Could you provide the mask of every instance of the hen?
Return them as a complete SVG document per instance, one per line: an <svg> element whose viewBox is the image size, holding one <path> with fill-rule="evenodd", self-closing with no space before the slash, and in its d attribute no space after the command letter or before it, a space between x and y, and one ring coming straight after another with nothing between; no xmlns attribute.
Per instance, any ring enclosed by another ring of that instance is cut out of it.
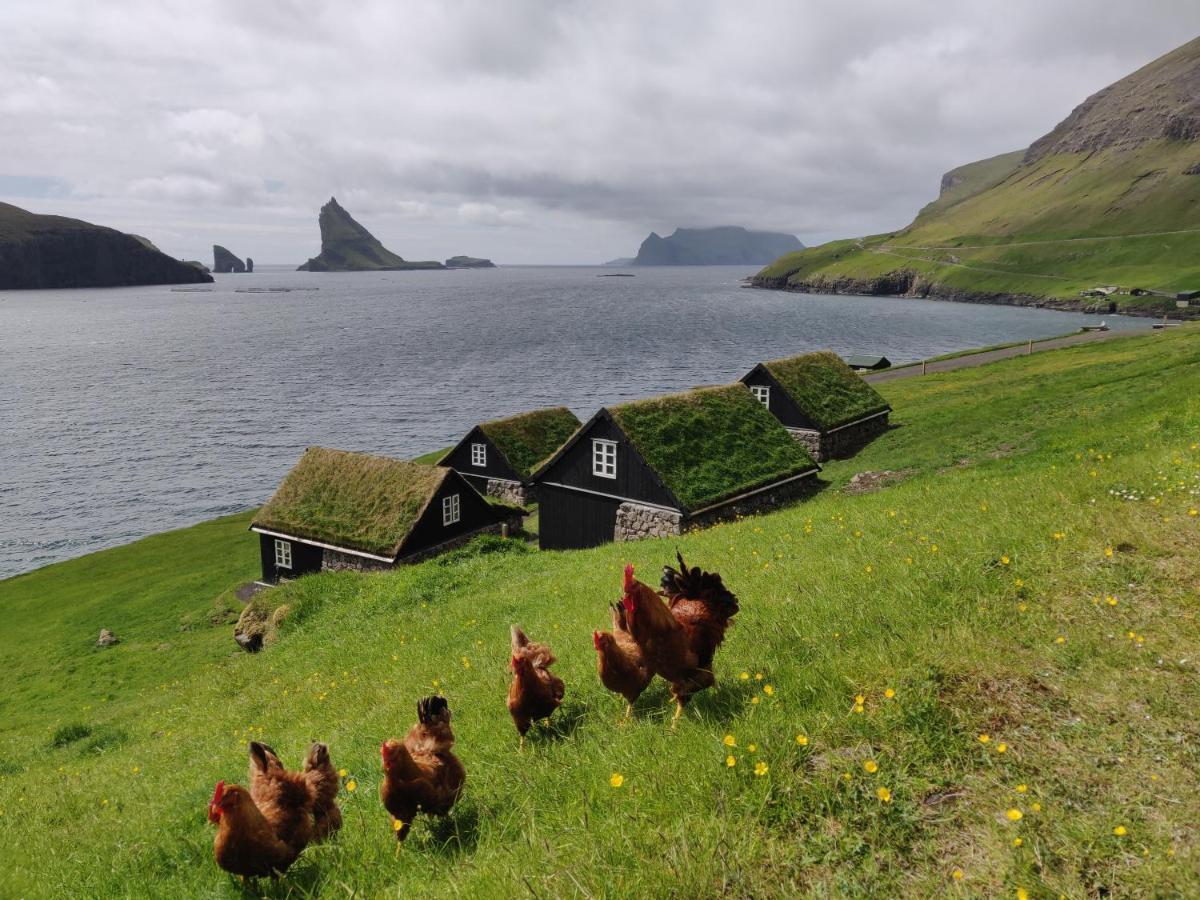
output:
<svg viewBox="0 0 1200 900"><path fill-rule="evenodd" d="M629 633L652 670L669 682L676 705L673 723L681 716L684 706L693 694L715 683L711 671L700 667L698 651L691 645L688 630L684 624L677 620L663 600L653 589L635 579L633 566L625 566L623 605Z"/></svg>
<svg viewBox="0 0 1200 900"><path fill-rule="evenodd" d="M699 567L688 569L681 554L677 550L678 570L665 565L661 582L662 592L667 598L671 613L684 628L691 648L696 654L699 668L712 672L713 656L723 641L726 631L739 608L736 596L725 587L719 574L703 572Z"/></svg>
<svg viewBox="0 0 1200 900"><path fill-rule="evenodd" d="M534 721L548 718L561 704L565 690L564 682L548 670L555 661L555 656L547 645L530 641L518 626L512 625L511 630L512 658L510 663L513 675L508 694L507 706L520 736L520 745L523 749L525 735Z"/></svg>
<svg viewBox="0 0 1200 900"><path fill-rule="evenodd" d="M413 726L403 741L389 739L380 747L385 776L380 789L381 802L393 818L398 840L404 841L409 831L416 812L445 817L460 796L466 777L465 768L452 751L454 738L450 725L450 711L445 698L433 696L420 700L417 705L418 723Z"/></svg>
<svg viewBox="0 0 1200 900"><path fill-rule="evenodd" d="M626 719L632 714L633 705L656 674L644 657L638 645L630 634L627 626L625 610L621 603L616 603L611 607L613 626L613 631L594 631L593 639L597 655L597 670L601 681L607 689L624 697L627 702Z"/></svg>
<svg viewBox="0 0 1200 900"><path fill-rule="evenodd" d="M220 781L216 785L208 812L208 820L218 826L213 849L215 861L223 870L243 877L276 876L286 871L298 855L298 850L278 838L245 788Z"/></svg>
<svg viewBox="0 0 1200 900"><path fill-rule="evenodd" d="M316 742L311 746L305 761L304 777L313 798L313 814L314 820L313 841L323 841L342 826L342 815L336 800L340 785L337 771L333 768L327 744Z"/></svg>
<svg viewBox="0 0 1200 900"><path fill-rule="evenodd" d="M272 748L260 742L252 741L249 746L250 763L249 772L249 795L279 839L293 847L298 853L311 841L314 831L314 797L304 774L287 771Z"/></svg>

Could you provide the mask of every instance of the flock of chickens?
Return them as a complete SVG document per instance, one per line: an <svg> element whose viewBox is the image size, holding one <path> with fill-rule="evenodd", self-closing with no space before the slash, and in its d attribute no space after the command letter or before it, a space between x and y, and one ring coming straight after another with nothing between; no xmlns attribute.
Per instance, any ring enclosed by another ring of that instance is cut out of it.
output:
<svg viewBox="0 0 1200 900"><path fill-rule="evenodd" d="M673 727L692 695L716 683L711 662L739 605L718 574L688 567L677 552L679 568L664 566L660 592L636 580L632 564L625 567L622 600L611 607L613 630L593 632L599 678L607 689L626 698L628 718L635 702L657 674L667 681L676 704ZM209 808L209 820L218 826L213 855L221 869L243 877L276 876L284 872L310 842L324 841L340 828L343 820L336 800L340 781L325 744L313 743L301 772L288 771L269 745L250 742L249 789L218 781ZM433 695L417 702L417 721L403 740L388 739L380 746L384 779L379 793L398 840L405 840L417 812L445 817L460 796L466 777L465 768L452 751L454 740L447 700ZM506 702L524 748L524 737L534 722L547 720L563 701L565 683L548 669L556 660L549 646L529 640L519 627L512 626L511 684Z"/></svg>

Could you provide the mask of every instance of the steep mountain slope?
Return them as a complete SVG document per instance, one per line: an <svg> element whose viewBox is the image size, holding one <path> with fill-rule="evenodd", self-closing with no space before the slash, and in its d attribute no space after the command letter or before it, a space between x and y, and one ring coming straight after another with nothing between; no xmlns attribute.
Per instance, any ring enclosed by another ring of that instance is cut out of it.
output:
<svg viewBox="0 0 1200 900"><path fill-rule="evenodd" d="M653 231L642 243L632 265L752 265L766 263L782 254L802 249L803 245L793 234L753 231L737 226L722 226L702 229L678 228L665 239Z"/></svg>
<svg viewBox="0 0 1200 900"><path fill-rule="evenodd" d="M1195 39L1089 98L1054 129L1023 152L1006 154L952 170L943 179L941 197L921 210L914 222L899 232L829 245L780 258L755 276L758 286L813 292L896 293L952 299L1088 308L1097 304L1096 298L1080 298L1080 291L1102 284L1162 292L1162 296L1115 295L1101 299L1099 308L1158 314L1189 315L1176 307L1174 293L1200 286L1200 39Z"/></svg>
<svg viewBox="0 0 1200 900"><path fill-rule="evenodd" d="M299 267L300 271L330 271L440 269L443 265L435 261L407 261L386 248L331 197L330 201L321 208L319 218L322 246L320 254Z"/></svg>
<svg viewBox="0 0 1200 900"><path fill-rule="evenodd" d="M58 216L36 214L6 203L0 203L0 290L130 286L134 285L212 282L212 277L198 267L167 256L146 239L82 221Z"/></svg>

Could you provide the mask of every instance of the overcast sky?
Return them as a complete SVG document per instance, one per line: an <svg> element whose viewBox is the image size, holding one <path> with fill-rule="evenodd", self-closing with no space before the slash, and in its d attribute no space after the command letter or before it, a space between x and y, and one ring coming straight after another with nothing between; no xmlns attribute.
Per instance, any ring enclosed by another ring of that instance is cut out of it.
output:
<svg viewBox="0 0 1200 900"><path fill-rule="evenodd" d="M808 244L899 227L936 194L941 173L955 165L1026 146L1089 94L1200 33L1198 0L1077 0L788 2L447 0L1 0L0 5L0 200L144 234L173 256L210 260L214 241L265 263L299 263L319 250L317 210L332 194L393 251L411 259L481 254L502 263L587 263L633 254L648 231L723 224L793 232Z"/></svg>

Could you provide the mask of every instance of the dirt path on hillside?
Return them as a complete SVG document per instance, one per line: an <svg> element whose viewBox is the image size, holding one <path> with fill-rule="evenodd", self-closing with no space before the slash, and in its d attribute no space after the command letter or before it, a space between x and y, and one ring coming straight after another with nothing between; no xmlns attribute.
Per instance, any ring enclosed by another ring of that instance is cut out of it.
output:
<svg viewBox="0 0 1200 900"><path fill-rule="evenodd" d="M1003 359L1026 355L1031 351L1028 343L1016 346L986 351L925 364L925 373L930 374L977 366ZM1130 335L1128 331L1090 331L1059 338L1033 342L1032 349L1034 353ZM867 382L884 382L923 374L921 363L865 375Z"/></svg>

